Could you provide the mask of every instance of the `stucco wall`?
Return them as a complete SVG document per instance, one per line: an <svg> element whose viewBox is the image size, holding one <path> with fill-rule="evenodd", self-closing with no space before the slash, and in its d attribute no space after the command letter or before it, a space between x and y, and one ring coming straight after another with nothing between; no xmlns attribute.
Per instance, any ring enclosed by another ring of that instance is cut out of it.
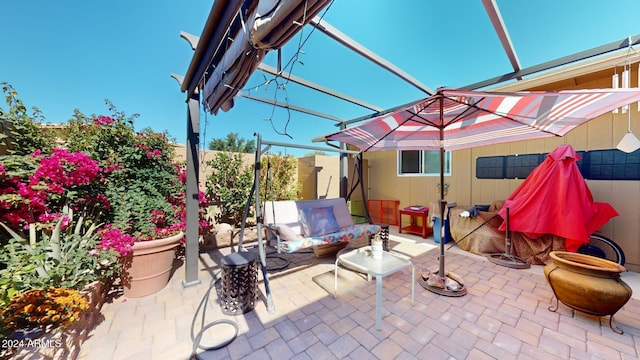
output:
<svg viewBox="0 0 640 360"><path fill-rule="evenodd" d="M298 159L298 177L302 183L301 199L332 198L339 197L339 156L313 155L310 156L302 157Z"/></svg>

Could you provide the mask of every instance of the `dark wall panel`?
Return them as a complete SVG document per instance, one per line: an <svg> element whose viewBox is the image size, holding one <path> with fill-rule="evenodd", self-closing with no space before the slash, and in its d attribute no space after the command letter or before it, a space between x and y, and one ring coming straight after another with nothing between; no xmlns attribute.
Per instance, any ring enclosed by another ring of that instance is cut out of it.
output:
<svg viewBox="0 0 640 360"><path fill-rule="evenodd" d="M576 162L584 178L594 180L640 180L640 150L630 153L625 153L616 149L607 149L609 150L577 151L577 154L583 159ZM542 162L546 159L547 154L520 154L517 155L480 157L476 159L476 177L480 179L524 179Z"/></svg>

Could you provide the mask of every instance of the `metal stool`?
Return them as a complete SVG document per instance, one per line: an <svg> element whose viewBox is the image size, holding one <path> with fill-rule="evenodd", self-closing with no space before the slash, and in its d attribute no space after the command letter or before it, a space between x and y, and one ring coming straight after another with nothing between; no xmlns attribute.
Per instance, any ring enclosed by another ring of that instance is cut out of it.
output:
<svg viewBox="0 0 640 360"><path fill-rule="evenodd" d="M236 315L248 312L254 309L257 296L258 269L257 264L257 254L254 252L248 252L244 252L232 253L222 258L221 267L223 272L221 301L222 313L229 315Z"/></svg>
<svg viewBox="0 0 640 360"><path fill-rule="evenodd" d="M383 250L385 251L389 251L389 226L388 224L378 223L379 224L375 224L381 226L381 230L379 234L380 238L383 242ZM371 241L373 237L375 234L369 237L369 245L371 245Z"/></svg>

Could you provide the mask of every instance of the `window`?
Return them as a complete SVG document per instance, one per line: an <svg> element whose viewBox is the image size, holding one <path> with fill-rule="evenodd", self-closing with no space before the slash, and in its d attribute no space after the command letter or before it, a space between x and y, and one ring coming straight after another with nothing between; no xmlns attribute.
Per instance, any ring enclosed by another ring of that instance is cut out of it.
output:
<svg viewBox="0 0 640 360"><path fill-rule="evenodd" d="M409 176L440 176L440 152L437 150L408 150L406 151L398 151L398 175ZM451 152L445 152L444 163L444 175L449 176L451 175Z"/></svg>

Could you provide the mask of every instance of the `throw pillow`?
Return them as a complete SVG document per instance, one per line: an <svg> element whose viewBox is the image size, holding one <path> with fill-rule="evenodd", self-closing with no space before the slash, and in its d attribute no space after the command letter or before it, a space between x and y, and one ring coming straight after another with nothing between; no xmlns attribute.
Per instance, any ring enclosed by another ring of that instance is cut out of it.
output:
<svg viewBox="0 0 640 360"><path fill-rule="evenodd" d="M280 236L281 240L286 241L292 241L298 239L300 236L293 231L288 225L284 224L278 224L277 226L277 230Z"/></svg>
<svg viewBox="0 0 640 360"><path fill-rule="evenodd" d="M299 210L299 222L301 223L303 230L305 236L310 236L310 237L323 235L336 232L340 230L339 226L333 212L333 206L328 207L312 208L304 208Z"/></svg>

